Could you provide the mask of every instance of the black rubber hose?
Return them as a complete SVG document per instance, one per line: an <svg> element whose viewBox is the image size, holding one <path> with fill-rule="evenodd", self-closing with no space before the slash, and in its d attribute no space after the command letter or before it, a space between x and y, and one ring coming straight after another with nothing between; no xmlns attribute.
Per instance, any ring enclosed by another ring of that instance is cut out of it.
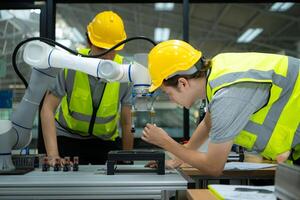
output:
<svg viewBox="0 0 300 200"><path fill-rule="evenodd" d="M91 57L95 58L100 57L110 52L120 46L123 45L123 44L133 40L144 40L148 41L154 45L155 47L157 43L156 43L152 40L149 38L142 36L137 36L135 37L128 38L118 43L114 46L102 53L97 55L81 55L84 57Z"/></svg>
<svg viewBox="0 0 300 200"><path fill-rule="evenodd" d="M27 89L28 85L28 84L26 80L19 70L17 66L16 59L17 54L21 46L22 46L26 43L35 40L39 40L44 42L52 46L56 45L64 49L72 54L76 55L80 55L83 57L88 57L95 58L100 57L106 54L115 49L123 44L133 40L144 40L148 41L154 45L155 47L156 43L154 41L149 38L142 36L135 36L137 37L132 37L124 40L120 42L114 46L102 53L97 55L84 55L77 52L53 40L47 38L41 37L34 37L26 39L20 42L15 48L13 52L12 59L12 64L15 71L24 84Z"/></svg>

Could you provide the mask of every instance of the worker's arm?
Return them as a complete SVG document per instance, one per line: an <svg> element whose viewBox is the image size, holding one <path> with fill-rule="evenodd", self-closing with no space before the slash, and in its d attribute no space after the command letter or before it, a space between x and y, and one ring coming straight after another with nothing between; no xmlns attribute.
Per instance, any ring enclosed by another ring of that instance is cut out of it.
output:
<svg viewBox="0 0 300 200"><path fill-rule="evenodd" d="M208 153L201 153L196 150L188 148L180 144L175 141L162 129L148 123L143 132L142 139L148 142L156 145L161 147L175 155L178 158L188 164L200 170L204 173L216 176L220 175L222 172L233 142L229 141L219 144L209 143L208 149ZM199 127L206 127L204 133L208 133L210 128L210 116L207 112L205 119ZM192 141L192 147L196 147L199 143ZM202 130L199 128L201 130L195 135L201 139L202 137L198 135Z"/></svg>
<svg viewBox="0 0 300 200"><path fill-rule="evenodd" d="M60 99L49 92L48 91L45 97L41 112L41 119L43 136L46 149L50 164L54 166L55 158L59 158L59 153L58 149L56 132L55 119L55 112L60 102Z"/></svg>
<svg viewBox="0 0 300 200"><path fill-rule="evenodd" d="M208 139L209 133L211 126L210 117L209 113L207 113L204 118L201 122L197 127L187 144L183 145L186 147L190 149L196 150L197 149Z"/></svg>
<svg viewBox="0 0 300 200"><path fill-rule="evenodd" d="M134 140L134 136L132 132L131 134L131 107L127 105L122 105L121 110L121 120L122 138L122 146L123 150L130 150L133 148Z"/></svg>
<svg viewBox="0 0 300 200"><path fill-rule="evenodd" d="M206 116L197 127L193 134L188 143L183 145L185 147L189 149L196 150L208 139L210 127L209 127L206 125L211 123L210 122L205 123L208 119L209 121L208 117L209 115L207 114ZM167 160L165 165L166 165L167 168L177 168L184 163L183 162L183 161L177 157L175 155L171 160ZM157 166L157 163L152 161L145 166L147 167L151 167L153 168Z"/></svg>
<svg viewBox="0 0 300 200"><path fill-rule="evenodd" d="M194 167L198 169L202 172L209 175L218 176L222 174L227 158L232 146L233 142L231 141L219 144L209 143L208 147L208 151L207 153L197 152L199 151L189 149L179 144L175 141L173 139L166 141L163 147L163 148L172 153L185 162Z"/></svg>
<svg viewBox="0 0 300 200"><path fill-rule="evenodd" d="M196 150L206 141L209 135L210 127L210 116L208 112L205 116L205 117L197 127L188 143L183 145L185 147L189 149ZM182 163L183 165L183 161L174 155L171 160L166 160L166 162L165 164L168 169L178 168ZM150 161L145 165L146 167L155 168L157 167L157 165L156 161Z"/></svg>

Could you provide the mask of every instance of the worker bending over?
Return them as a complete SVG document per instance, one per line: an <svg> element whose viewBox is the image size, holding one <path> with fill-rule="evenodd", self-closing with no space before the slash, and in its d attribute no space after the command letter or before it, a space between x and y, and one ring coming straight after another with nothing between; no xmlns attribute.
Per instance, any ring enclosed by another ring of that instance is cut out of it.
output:
<svg viewBox="0 0 300 200"><path fill-rule="evenodd" d="M197 99L207 99L209 103L207 112L204 119L197 127L188 143L184 145L179 144L175 141L162 129L152 124L147 124L143 132L142 139L165 149L173 154L178 158L167 163L168 167L177 167L183 162L187 163L205 173L217 176L222 172L233 143L240 145L248 149L258 151L263 157L281 162L289 159L296 163L300 163L300 78L299 74L300 64L299 59L282 55L259 53L226 53L218 54L210 60L203 57L202 52L195 49L186 42L178 40L170 40L161 43L154 47L149 54L148 62L149 72L152 80L151 91L161 88L169 97L172 101L189 109ZM209 138L208 153L201 153L196 150ZM155 163L149 163L150 167L154 167Z"/></svg>

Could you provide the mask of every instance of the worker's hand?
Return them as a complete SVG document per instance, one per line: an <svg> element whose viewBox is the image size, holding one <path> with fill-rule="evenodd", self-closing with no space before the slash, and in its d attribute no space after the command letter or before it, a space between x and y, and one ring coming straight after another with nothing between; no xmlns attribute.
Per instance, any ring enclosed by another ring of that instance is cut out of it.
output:
<svg viewBox="0 0 300 200"><path fill-rule="evenodd" d="M64 163L64 159L60 158L60 156L48 156L48 161L50 166L53 167L54 167L57 162L58 162L62 167Z"/></svg>
<svg viewBox="0 0 300 200"><path fill-rule="evenodd" d="M161 128L160 128L155 125L147 123L143 131L142 140L146 141L147 142L158 146L163 148L167 141L171 139L167 133Z"/></svg>
<svg viewBox="0 0 300 200"><path fill-rule="evenodd" d="M153 168L157 168L158 166L156 161L152 160L153 161L149 161L144 167Z"/></svg>
<svg viewBox="0 0 300 200"><path fill-rule="evenodd" d="M182 163L183 165L183 161L182 161L178 159L173 159L169 160L166 160L165 163L165 167L168 169L175 169L181 166Z"/></svg>
<svg viewBox="0 0 300 200"><path fill-rule="evenodd" d="M179 167L179 166L184 162L178 159L172 159L170 160L166 160L165 163L165 168L168 169L175 169ZM157 168L158 166L156 161L150 161L144 166L146 167L153 168Z"/></svg>
<svg viewBox="0 0 300 200"><path fill-rule="evenodd" d="M289 157L291 152L289 151L287 151L281 154L277 155L276 159L277 161L277 163L282 163L286 161Z"/></svg>

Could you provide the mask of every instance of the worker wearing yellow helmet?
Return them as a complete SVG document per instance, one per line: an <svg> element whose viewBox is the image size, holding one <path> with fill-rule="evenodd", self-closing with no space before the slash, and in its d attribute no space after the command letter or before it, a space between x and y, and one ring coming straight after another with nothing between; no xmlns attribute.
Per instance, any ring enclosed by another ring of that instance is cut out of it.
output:
<svg viewBox="0 0 300 200"><path fill-rule="evenodd" d="M105 164L107 157L107 152L111 150L115 150L123 145L123 149L132 149L133 145L133 136L131 132L130 95L131 87L126 83L107 83L100 79L93 77L82 72L65 69L60 72L54 85L46 95L41 112L41 117L44 140L47 154L51 165L54 165L56 159L62 158L66 156L79 156L79 160L80 164ZM78 50L82 54L98 55L125 39L126 35L123 22L120 16L111 11L105 11L96 15L92 21L87 25L87 45L89 48ZM119 63L123 63L123 57L117 54L116 51L112 51L100 58L112 60ZM122 145L120 143L118 128L119 118L120 120L122 135ZM120 50L124 48L123 44L114 50ZM119 115L119 108L121 104L121 110Z"/></svg>
<svg viewBox="0 0 300 200"><path fill-rule="evenodd" d="M256 150L265 158L282 162L289 159L299 164L300 160L300 70L300 59L282 55L259 53L222 53L215 56L210 60L203 57L202 52L195 49L186 42L178 40L169 40L159 44L150 51L148 59L149 71L152 80L151 91L161 88L169 97L173 101L189 109L197 99L208 99L208 111L203 120L197 127L188 143L183 146L174 141L163 129L151 124L147 124L142 135L143 140L161 147L174 154L178 158L167 163L168 167L176 167L184 161L205 173L213 175L221 175L229 153L234 143L242 146L250 150ZM204 153L196 151L209 137L208 151ZM156 163L150 162L147 166L154 167Z"/></svg>

